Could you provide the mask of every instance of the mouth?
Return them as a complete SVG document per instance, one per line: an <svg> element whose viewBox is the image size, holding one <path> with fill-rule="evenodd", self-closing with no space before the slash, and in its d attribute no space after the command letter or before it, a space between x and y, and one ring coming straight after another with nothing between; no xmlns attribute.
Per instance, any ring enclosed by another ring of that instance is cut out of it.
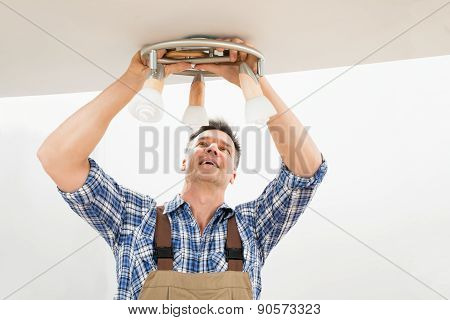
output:
<svg viewBox="0 0 450 320"><path fill-rule="evenodd" d="M218 168L219 168L217 164L214 160L210 159L205 159L201 161L200 161L199 165L212 166Z"/></svg>

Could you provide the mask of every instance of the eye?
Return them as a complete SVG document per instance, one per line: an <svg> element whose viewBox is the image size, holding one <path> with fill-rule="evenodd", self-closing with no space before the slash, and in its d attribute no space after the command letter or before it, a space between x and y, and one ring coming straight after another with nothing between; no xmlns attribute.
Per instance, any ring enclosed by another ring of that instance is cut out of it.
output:
<svg viewBox="0 0 450 320"><path fill-rule="evenodd" d="M231 153L229 149L224 147L223 147L218 148L222 151L224 151L224 150L229 154L231 155Z"/></svg>
<svg viewBox="0 0 450 320"><path fill-rule="evenodd" d="M197 143L197 145L202 146L208 145L205 143L207 142L201 141Z"/></svg>

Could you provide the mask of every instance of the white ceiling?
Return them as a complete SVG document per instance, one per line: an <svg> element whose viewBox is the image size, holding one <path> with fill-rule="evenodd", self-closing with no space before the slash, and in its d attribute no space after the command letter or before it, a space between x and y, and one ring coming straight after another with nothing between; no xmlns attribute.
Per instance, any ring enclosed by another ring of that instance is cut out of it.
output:
<svg viewBox="0 0 450 320"><path fill-rule="evenodd" d="M431 13L445 4L445 0L368 0L364 1L350 0L331 1L283 0L268 2L252 0L239 2L238 6L215 1L153 1L135 0L105 1L53 1L1 0L0 5L0 33L1 37L0 58L0 97L51 94L102 90L125 70L133 53L146 44L204 34L220 37L237 36L255 45L266 57L265 72L270 74L358 64L450 54L450 5ZM186 77L172 76L166 83L186 82L192 80Z"/></svg>

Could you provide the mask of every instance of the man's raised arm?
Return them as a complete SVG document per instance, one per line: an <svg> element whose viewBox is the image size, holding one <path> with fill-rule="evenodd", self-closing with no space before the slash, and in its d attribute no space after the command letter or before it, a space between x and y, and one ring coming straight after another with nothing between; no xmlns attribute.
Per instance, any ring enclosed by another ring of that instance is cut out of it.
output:
<svg viewBox="0 0 450 320"><path fill-rule="evenodd" d="M48 136L38 150L37 155L44 169L62 191L71 192L78 190L84 183L89 173L90 166L88 160L89 156L101 139L114 116L124 107L143 86L148 77L150 70L141 60L140 51L134 55L126 72L93 100L73 114ZM165 76L190 68L190 63L181 62L164 66L165 70ZM165 48L157 51L158 59L166 53Z"/></svg>
<svg viewBox="0 0 450 320"><path fill-rule="evenodd" d="M286 105L271 86L265 77L260 77L260 84L264 94L270 101L274 107L277 113L271 117L267 123L269 130L278 150L279 154L286 165L295 175L302 177L312 177L322 163L322 158L321 153L308 133L306 129L290 109Z"/></svg>
<svg viewBox="0 0 450 320"><path fill-rule="evenodd" d="M132 98L142 87L148 74L148 67L142 64L139 51L133 58L129 67L125 73L94 99L73 114L48 136L38 150L37 155L44 169L62 191L72 192L80 188L87 178L90 168L88 157L102 138L109 124L114 117Z"/></svg>

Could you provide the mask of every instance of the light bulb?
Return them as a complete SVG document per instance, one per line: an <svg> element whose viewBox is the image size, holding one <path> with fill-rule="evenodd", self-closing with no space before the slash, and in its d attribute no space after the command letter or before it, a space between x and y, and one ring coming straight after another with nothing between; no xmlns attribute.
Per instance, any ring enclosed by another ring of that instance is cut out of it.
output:
<svg viewBox="0 0 450 320"><path fill-rule="evenodd" d="M152 88L147 88L142 89L133 99L130 104L128 108L131 114L137 119L144 122L157 122L161 120L163 115L163 110L164 106L161 94L160 92Z"/></svg>
<svg viewBox="0 0 450 320"><path fill-rule="evenodd" d="M188 106L185 110L181 121L195 130L202 126L205 126L209 124L209 122L206 110L204 107L204 101L205 85L202 74L197 74L194 78L191 86L189 98L189 102Z"/></svg>
<svg viewBox="0 0 450 320"><path fill-rule="evenodd" d="M276 114L275 110L273 106L269 100L263 95L261 96L257 96L246 101L245 110L245 114L246 122L249 123L261 124L266 124L267 120L273 115Z"/></svg>
<svg viewBox="0 0 450 320"><path fill-rule="evenodd" d="M240 84L246 101L245 110L245 114L246 122L248 123L265 124L271 116L276 114L276 110L268 99L264 95L256 76L250 68L245 62L240 63L239 76Z"/></svg>
<svg viewBox="0 0 450 320"><path fill-rule="evenodd" d="M189 105L185 110L184 114L183 115L182 122L194 128L197 128L203 126L207 126L209 123L208 117L205 108L202 106L195 106Z"/></svg>

